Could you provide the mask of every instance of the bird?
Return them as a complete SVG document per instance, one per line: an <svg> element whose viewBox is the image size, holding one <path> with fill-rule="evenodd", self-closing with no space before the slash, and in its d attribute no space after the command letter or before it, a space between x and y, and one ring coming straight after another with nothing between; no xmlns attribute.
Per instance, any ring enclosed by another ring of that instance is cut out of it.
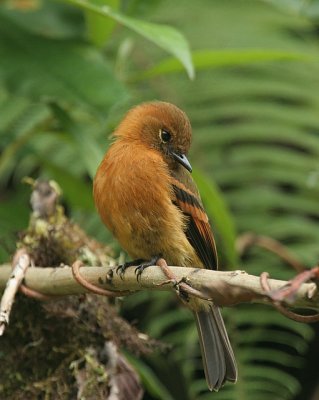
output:
<svg viewBox="0 0 319 400"><path fill-rule="evenodd" d="M103 222L133 260L121 267L122 274L128 266L138 265L139 273L162 257L169 265L204 268L214 270L218 268L218 259L215 241L198 189L191 175L192 168L187 156L191 145L192 131L191 124L185 112L173 104L162 101L152 101L137 105L129 110L113 133L114 139L98 168L93 183L93 196L97 210ZM189 296L187 304L194 314L198 333L205 375L209 390L217 391L228 381L235 383L238 375L235 357L227 333L219 307L211 302Z"/></svg>

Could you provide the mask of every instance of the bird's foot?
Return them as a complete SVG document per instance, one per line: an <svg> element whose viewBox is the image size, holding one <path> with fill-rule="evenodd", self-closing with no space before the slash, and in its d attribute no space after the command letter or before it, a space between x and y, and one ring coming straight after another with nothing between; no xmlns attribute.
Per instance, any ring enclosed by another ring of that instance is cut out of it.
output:
<svg viewBox="0 0 319 400"><path fill-rule="evenodd" d="M182 290L182 285L180 284L187 284L186 280L187 279L183 277L182 279L178 280L174 273L172 271L168 266L166 261L162 258L161 258L157 260L157 264L161 269L164 274L168 280L165 281L160 284L164 285L169 283L172 284L179 296L186 300L186 297L188 300L188 296L186 292Z"/></svg>
<svg viewBox="0 0 319 400"><path fill-rule="evenodd" d="M119 274L121 279L123 279L124 275L125 272L127 268L134 266L138 266L142 265L145 261L144 259L135 259L137 260L130 261L120 265L117 267L116 268L116 273Z"/></svg>
<svg viewBox="0 0 319 400"><path fill-rule="evenodd" d="M192 287L191 283L187 277L183 277L178 280L176 276L163 258L158 258L156 265L158 265L168 280L164 281L163 284L172 283L179 297L184 301L189 301L189 295L200 298L206 300L210 301L213 299L208 298L205 294L196 289Z"/></svg>
<svg viewBox="0 0 319 400"><path fill-rule="evenodd" d="M116 273L120 275L121 279L123 279L126 269L130 267L135 266L135 273L138 281L140 277L144 270L148 267L157 264L157 262L161 257L160 255L152 257L150 260L141 259L137 259L132 261L127 262L116 267Z"/></svg>
<svg viewBox="0 0 319 400"><path fill-rule="evenodd" d="M160 255L158 255L153 257L148 261L143 260L135 269L135 273L139 282L140 277L145 269L149 267L150 266L157 265L158 261L160 260L162 256Z"/></svg>
<svg viewBox="0 0 319 400"><path fill-rule="evenodd" d="M188 302L189 300L189 292L192 288L187 280L187 278L186 277L182 277L179 281L175 281L174 285L173 285L178 295L183 301Z"/></svg>

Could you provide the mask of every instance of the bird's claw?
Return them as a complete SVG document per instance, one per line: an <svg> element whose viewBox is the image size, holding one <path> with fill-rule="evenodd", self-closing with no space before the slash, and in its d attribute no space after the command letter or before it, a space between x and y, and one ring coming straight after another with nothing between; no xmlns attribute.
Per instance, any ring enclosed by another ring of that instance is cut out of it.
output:
<svg viewBox="0 0 319 400"><path fill-rule="evenodd" d="M187 278L186 277L182 277L181 279L177 281L176 279L175 282L173 286L175 289L179 290L179 287L181 283L185 283L189 285L187 281Z"/></svg>
<svg viewBox="0 0 319 400"><path fill-rule="evenodd" d="M158 261L161 257L161 255L160 255L152 257L153 258L148 261L143 260L135 269L135 273L137 278L137 281L139 281L142 274L144 270L150 266L155 265L156 265Z"/></svg>
<svg viewBox="0 0 319 400"><path fill-rule="evenodd" d="M142 260L142 262L135 268L135 272L134 270L137 280L138 281L139 281L144 270L149 267L153 265L157 265L158 260L162 257L159 255L157 256L155 256L148 261Z"/></svg>
<svg viewBox="0 0 319 400"><path fill-rule="evenodd" d="M137 278L137 281L139 281L142 274L145 269L150 266L155 265L160 258L160 256L156 256L151 259L151 260L147 261L144 259L139 259L132 261L127 262L116 267L116 272L120 277L123 280L126 269L132 266L136 266L134 271Z"/></svg>
<svg viewBox="0 0 319 400"><path fill-rule="evenodd" d="M126 262L116 267L116 272L120 277L123 281L124 277L124 275L127 268L138 265L138 267L137 268L145 263L145 260L141 259L137 259L137 260Z"/></svg>
<svg viewBox="0 0 319 400"><path fill-rule="evenodd" d="M175 280L175 282L173 285L173 286L177 293L182 299L183 300L187 302L189 301L189 297L188 290L189 289L191 288L190 284L187 282L187 278L186 277L182 277L179 281Z"/></svg>
<svg viewBox="0 0 319 400"><path fill-rule="evenodd" d="M122 280L123 280L125 271L127 268L126 263L122 264L115 268L117 269L115 270L118 275L119 275Z"/></svg>
<svg viewBox="0 0 319 400"><path fill-rule="evenodd" d="M134 271L137 278L137 281L139 281L142 274L144 270L145 269L150 265L145 264L142 264L138 265L135 269L135 271Z"/></svg>

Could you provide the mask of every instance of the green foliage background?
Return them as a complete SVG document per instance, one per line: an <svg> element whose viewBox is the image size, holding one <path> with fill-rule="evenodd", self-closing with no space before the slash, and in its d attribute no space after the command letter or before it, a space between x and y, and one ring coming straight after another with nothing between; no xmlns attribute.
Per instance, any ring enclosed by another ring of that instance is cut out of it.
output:
<svg viewBox="0 0 319 400"><path fill-rule="evenodd" d="M195 170L195 177L217 236L223 268L243 268L254 275L266 270L274 277L288 279L294 273L275 257L258 249L253 249L241 261L235 249L235 239L241 232L249 231L270 236L284 242L307 267L315 265L318 259L319 125L318 1L220 1L216 0L185 1L99 0L88 2L80 0L51 1L11 0L0 5L0 260L5 262L14 250L15 233L27 225L29 188L21 184L21 178L27 175L53 178L61 184L70 214L87 232L108 243L114 242L100 222L94 208L91 192L92 178L109 142L109 135L127 109L133 105L153 98L174 102L187 112L193 124L193 145L190 157ZM142 360L128 356L141 375L146 391L145 399L286 399L309 399L318 384L319 376L314 364L318 350L309 352L309 347L318 342L312 328L286 319L268 307L244 305L223 311L238 361L239 379L237 385L227 385L218 393L208 393L203 375L195 326L189 312L181 306L173 295L161 293L140 293L123 302L122 313L130 320L138 320L138 328L175 346L168 355L157 354Z"/></svg>

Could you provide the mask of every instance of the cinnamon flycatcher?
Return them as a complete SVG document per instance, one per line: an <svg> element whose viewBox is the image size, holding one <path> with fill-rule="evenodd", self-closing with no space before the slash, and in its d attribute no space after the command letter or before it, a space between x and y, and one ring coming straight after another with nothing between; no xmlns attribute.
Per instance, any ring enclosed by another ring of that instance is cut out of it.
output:
<svg viewBox="0 0 319 400"><path fill-rule="evenodd" d="M116 139L107 152L97 171L94 181L94 197L97 208L104 223L119 241L122 246L135 261L128 263L123 267L140 264L141 270L146 266L154 264L154 260L163 257L169 265L217 269L218 263L215 242L198 190L191 176L192 168L186 156L191 145L191 126L189 120L184 112L172 104L164 102L148 102L135 107L128 112L114 133ZM236 383L237 369L234 356L219 308L210 302L191 297L187 303L193 311L197 326L206 378L210 390L219 390L226 380Z"/></svg>

